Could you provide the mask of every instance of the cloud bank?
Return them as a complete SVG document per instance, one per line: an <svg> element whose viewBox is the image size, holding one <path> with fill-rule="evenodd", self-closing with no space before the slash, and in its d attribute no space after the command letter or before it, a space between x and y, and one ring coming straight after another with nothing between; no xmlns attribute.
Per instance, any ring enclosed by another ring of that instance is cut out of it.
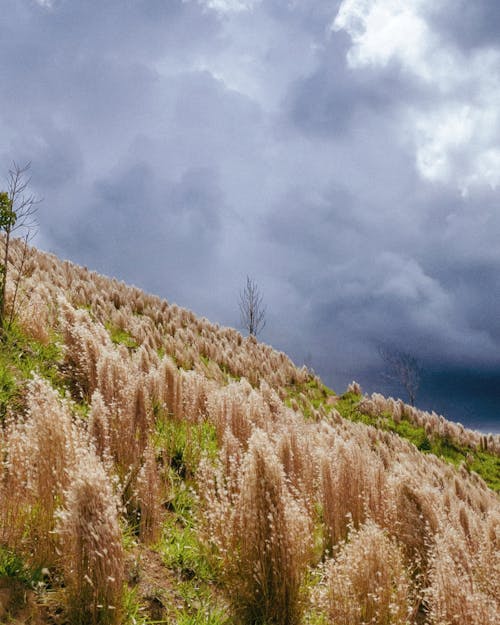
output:
<svg viewBox="0 0 500 625"><path fill-rule="evenodd" d="M355 376L370 390L383 389L379 344L412 351L427 370L420 402L461 420L480 419L494 429L499 429L495 405L483 403L487 388L500 387L500 269L498 196L500 181L500 45L497 39L500 7L492 0L442 2L390 0L299 1L267 0L93 0L4 0L0 60L3 89L0 93L0 166L5 173L11 160L32 160L33 185L45 200L40 209L39 245L63 256L134 283L224 324L239 325L238 294L248 273L260 284L269 315L263 339L290 353L299 362L305 359L338 391Z"/></svg>

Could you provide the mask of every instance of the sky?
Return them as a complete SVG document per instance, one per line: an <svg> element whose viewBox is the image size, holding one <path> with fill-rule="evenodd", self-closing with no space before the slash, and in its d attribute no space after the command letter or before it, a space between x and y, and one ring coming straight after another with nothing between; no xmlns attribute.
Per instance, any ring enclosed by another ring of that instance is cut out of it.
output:
<svg viewBox="0 0 500 625"><path fill-rule="evenodd" d="M248 274L258 284L267 309L261 339L311 367L339 393L355 378L365 391L404 396L403 391L386 380L379 347L410 353L420 361L424 373L416 404L471 426L500 433L500 4L495 0L110 0L0 0L0 179L11 163L31 161L32 189L45 200L39 205L37 246L97 271L137 285L223 325L240 326L238 299Z"/></svg>

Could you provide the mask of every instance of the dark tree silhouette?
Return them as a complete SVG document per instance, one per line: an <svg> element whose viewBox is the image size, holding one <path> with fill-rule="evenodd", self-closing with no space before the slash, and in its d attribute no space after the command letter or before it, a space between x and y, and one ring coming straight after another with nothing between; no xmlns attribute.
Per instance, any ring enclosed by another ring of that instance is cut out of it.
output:
<svg viewBox="0 0 500 625"><path fill-rule="evenodd" d="M28 174L30 162L21 167L14 161L7 177L7 191L0 192L0 229L4 234L3 262L0 266L0 332L2 332L6 316L6 288L9 271L9 250L12 237L16 231L23 231L25 244L21 262L23 266L26 254L28 239L32 229L36 224L35 215L39 201L28 189L31 179ZM15 285L15 296L17 296L18 284L22 274L22 266ZM10 319L14 312L12 308ZM16 302L14 297L13 307Z"/></svg>
<svg viewBox="0 0 500 625"><path fill-rule="evenodd" d="M379 347L379 353L386 366L385 378L400 384L407 393L410 405L415 406L416 396L420 384L421 374L421 367L418 360L411 354L407 352L389 349L384 347Z"/></svg>
<svg viewBox="0 0 500 625"><path fill-rule="evenodd" d="M263 305L263 298L256 283L247 275L245 288L240 293L239 306L242 326L248 331L249 335L257 336L264 327L266 323L265 316L266 311Z"/></svg>

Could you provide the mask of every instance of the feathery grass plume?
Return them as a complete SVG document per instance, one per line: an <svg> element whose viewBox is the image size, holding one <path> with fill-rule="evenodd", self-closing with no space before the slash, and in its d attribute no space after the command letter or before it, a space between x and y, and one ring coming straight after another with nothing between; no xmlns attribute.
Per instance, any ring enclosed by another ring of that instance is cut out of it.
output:
<svg viewBox="0 0 500 625"><path fill-rule="evenodd" d="M487 448L492 453L500 455L500 435L489 435L488 439L490 443L485 443L485 437L479 432L468 429L458 423L451 422L433 412L426 412L404 403L400 400L396 401L392 398L386 398L378 393L374 393L369 397L365 398L361 404L363 412L372 416L380 416L386 413L390 414L395 422L399 423L403 418L417 427L423 427L430 438L437 436L451 443L477 450Z"/></svg>
<svg viewBox="0 0 500 625"><path fill-rule="evenodd" d="M182 402L182 381L178 370L170 357L164 357L161 362L160 369L160 374L163 381L163 389L162 398L169 414L176 418L180 419L183 417Z"/></svg>
<svg viewBox="0 0 500 625"><path fill-rule="evenodd" d="M201 420L206 413L206 404L209 387L207 379L195 371L182 372L181 378L182 382L183 412L185 419L195 423Z"/></svg>
<svg viewBox="0 0 500 625"><path fill-rule="evenodd" d="M50 326L49 321L49 314L47 300L47 296L42 287L39 287L30 293L29 301L29 305L23 305L19 310L18 316L19 322L25 333L42 344L47 345L49 341L49 330Z"/></svg>
<svg viewBox="0 0 500 625"><path fill-rule="evenodd" d="M59 511L56 531L61 551L61 565L63 569L65 584L65 604L68 620L74 625L108 625L121 623L121 607L124 577L124 557L118 518L118 504L109 479L101 462L94 453L88 452L81 455L78 463L69 471L69 483L64 495L65 506Z"/></svg>
<svg viewBox="0 0 500 625"><path fill-rule="evenodd" d="M123 502L126 507L128 516L135 521L138 511L136 507L137 501L136 494L137 486L136 482L143 458L143 454L153 425L153 409L152 402L147 393L149 377L137 368L137 362L130 357L126 349L117 348L104 349L97 366L98 389L107 411L109 454L114 464L114 469L120 482ZM97 399L96 412L101 402Z"/></svg>
<svg viewBox="0 0 500 625"><path fill-rule="evenodd" d="M66 301L61 298L59 301L62 314L62 328L65 347L65 363L72 375L72 379L77 385L76 391L84 398L89 399L97 386L97 364L102 351L110 348L112 344L107 332L102 325L93 322L88 312L82 309L76 310Z"/></svg>
<svg viewBox="0 0 500 625"><path fill-rule="evenodd" d="M327 616L328 622L345 625L409 625L414 622L415 603L412 597L410 574L404 564L402 555L396 543L388 538L385 532L370 519L366 524L350 533L349 541L340 547L335 558L326 563L324 579L313 597L314 605Z"/></svg>
<svg viewBox="0 0 500 625"><path fill-rule="evenodd" d="M156 462L155 451L152 445L148 445L144 453L144 461L137 478L137 497L139 516L139 535L142 541L146 543L152 543L157 539L161 528L161 521L160 480Z"/></svg>
<svg viewBox="0 0 500 625"><path fill-rule="evenodd" d="M63 492L68 482L68 471L72 466L80 449L89 447L89 442L85 432L73 422L68 408L60 400L55 390L41 378L35 376L28 386L26 415L24 419L12 423L7 434L7 451L5 485L6 500L2 502L0 516L16 514L23 527L11 527L9 531L18 536L20 551L27 554L34 565L49 566L54 563L56 551L53 538L54 512L63 499Z"/></svg>
<svg viewBox="0 0 500 625"><path fill-rule="evenodd" d="M219 488L215 480L212 491L204 494L208 523L217 516L221 521L225 516L225 534L213 537L222 552L224 582L233 611L235 622L244 625L294 625L300 622L302 610L302 599L300 590L311 550L310 523L307 512L291 494L287 486L283 469L266 434L260 430L255 430L249 442L248 450L243 460L239 477L240 485L234 500L226 487ZM212 531L209 524L206 531Z"/></svg>
<svg viewBox="0 0 500 625"><path fill-rule="evenodd" d="M132 407L132 435L136 441L139 454L143 453L146 447L148 437L153 425L151 416L152 414L152 407L146 393L146 383L144 374L137 376L136 384L132 384L130 390L134 389L134 403Z"/></svg>
<svg viewBox="0 0 500 625"><path fill-rule="evenodd" d="M92 395L91 402L90 411L87 424L88 430L100 458L107 461L111 459L110 442L110 413L99 390L95 390Z"/></svg>
<svg viewBox="0 0 500 625"><path fill-rule="evenodd" d="M320 475L315 450L315 424L305 424L302 419L297 420L292 411L288 411L282 415L283 422L276 436L275 434L277 454L289 483L300 497L307 508L311 513L317 499Z"/></svg>
<svg viewBox="0 0 500 625"><path fill-rule="evenodd" d="M395 515L388 521L388 528L398 539L408 560L417 563L422 572L426 572L427 566L429 549L433 538L439 527L439 521L437 513L441 508L439 498L436 492L431 488L415 484L411 478L394 475L393 480L393 493L392 497Z"/></svg>
<svg viewBox="0 0 500 625"><path fill-rule="evenodd" d="M385 478L383 464L380 458L367 447L354 440L344 441L337 439L331 448L323 451L321 459L321 501L327 534L324 547L328 549L347 537L350 528L357 528L365 521L368 514L377 519L383 515L384 505Z"/></svg>
<svg viewBox="0 0 500 625"><path fill-rule="evenodd" d="M215 425L219 442L220 444L228 427L241 444L246 448L253 429L257 427L266 431L272 431L274 418L269 406L265 401L259 391L253 388L245 378L237 382L232 382L225 387L216 389L208 395L206 403L208 419Z"/></svg>
<svg viewBox="0 0 500 625"><path fill-rule="evenodd" d="M361 396L362 396L362 389L359 383L355 381L352 381L348 386L346 392Z"/></svg>
<svg viewBox="0 0 500 625"><path fill-rule="evenodd" d="M484 576L484 565L487 564L487 570L497 581L500 575L500 557L493 552L493 562L489 564L484 562L480 565L477 558L469 553L464 539L452 525L446 525L436 538L430 557L429 585L426 591L425 596L429 617L429 622L433 625L497 625L500 621L500 596L498 592L498 580L491 588L489 575Z"/></svg>
<svg viewBox="0 0 500 625"><path fill-rule="evenodd" d="M128 472L129 467L139 463L146 444L147 438L152 426L152 409L151 402L146 393L148 384L146 376L137 369L135 363L126 355L112 348L103 352L97 364L98 384L98 389L109 412L109 423L110 451L117 465L121 477Z"/></svg>

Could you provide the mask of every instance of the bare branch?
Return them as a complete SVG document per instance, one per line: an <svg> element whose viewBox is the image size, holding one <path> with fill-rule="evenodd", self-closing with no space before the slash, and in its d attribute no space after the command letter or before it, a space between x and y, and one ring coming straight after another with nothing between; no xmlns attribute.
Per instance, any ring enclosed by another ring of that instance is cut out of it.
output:
<svg viewBox="0 0 500 625"><path fill-rule="evenodd" d="M28 189L31 179L27 174L31 166L29 162L22 167L14 161L7 177L7 192L0 192L0 229L3 233L3 261L0 265L0 336L3 332L6 313L6 289L9 272L9 249L13 233L18 230L24 230L25 246L19 271L15 284L15 294L8 325L10 327L15 312L14 307L25 261L28 241L33 233L33 229L36 225L36 217L37 205L40 201L33 193L28 193Z"/></svg>
<svg viewBox="0 0 500 625"><path fill-rule="evenodd" d="M415 404L416 396L420 383L422 370L419 362L414 356L407 352L389 349L384 347L379 347L379 354L386 366L387 370L384 375L385 378L393 382L397 382L404 388L408 395L409 402L413 407Z"/></svg>
<svg viewBox="0 0 500 625"><path fill-rule="evenodd" d="M246 285L244 289L240 294L239 306L242 326L246 329L250 335L257 336L266 324L265 316L266 310L263 304L263 298L256 283L247 275L246 281Z"/></svg>
<svg viewBox="0 0 500 625"><path fill-rule="evenodd" d="M30 235L29 233L24 236L23 241L23 245L21 258L17 274L17 278L15 281L15 287L11 305L9 318L7 328L10 329L14 320L14 316L20 283L24 273L25 264L29 254L29 249L28 244L30 239Z"/></svg>
<svg viewBox="0 0 500 625"><path fill-rule="evenodd" d="M31 181L31 177L27 175L31 165L30 161L23 166L20 166L14 161L11 168L8 173L8 177L7 184L9 197L12 203L12 210L14 211L16 218L10 232L13 232L22 228L31 230L37 224L35 215L41 200L31 193L26 193Z"/></svg>

